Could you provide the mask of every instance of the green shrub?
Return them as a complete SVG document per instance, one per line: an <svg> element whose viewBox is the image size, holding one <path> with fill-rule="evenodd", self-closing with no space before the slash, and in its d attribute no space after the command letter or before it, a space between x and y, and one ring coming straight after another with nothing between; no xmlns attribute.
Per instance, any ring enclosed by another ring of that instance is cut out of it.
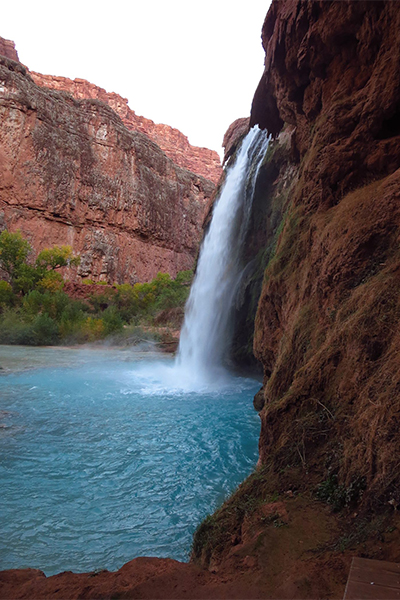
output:
<svg viewBox="0 0 400 600"><path fill-rule="evenodd" d="M171 279L170 275L165 273L158 273L156 277L150 282L142 283L138 283L133 286L128 284L116 285L117 293L115 299L115 304L125 322L133 322L137 324L148 321L158 312L167 309L184 306L188 296L193 275L193 271L181 271L175 279Z"/></svg>
<svg viewBox="0 0 400 600"><path fill-rule="evenodd" d="M87 306L79 301L70 301L65 307L61 314L59 321L59 327L61 339L70 343L79 343L85 341L82 329L84 323L87 317Z"/></svg>
<svg viewBox="0 0 400 600"><path fill-rule="evenodd" d="M115 299L117 295L117 291L113 288L104 289L100 294L95 293L90 296L90 302L95 312L99 312L103 311L110 306L115 304Z"/></svg>
<svg viewBox="0 0 400 600"><path fill-rule="evenodd" d="M64 286L64 281L60 273L53 271L47 271L43 277L38 281L37 286L40 291L47 292L45 291L52 292L56 292L62 290Z"/></svg>
<svg viewBox="0 0 400 600"><path fill-rule="evenodd" d="M24 297L22 305L25 314L32 317L40 313L46 314L57 321L60 319L63 312L68 305L73 302L63 291L52 292L48 291L42 292L38 290L34 290Z"/></svg>
<svg viewBox="0 0 400 600"><path fill-rule="evenodd" d="M71 246L67 245L62 246L55 246L52 248L46 248L40 252L36 260L36 268L43 274L47 272L61 267L76 266L80 264L80 257L74 255Z"/></svg>
<svg viewBox="0 0 400 600"><path fill-rule="evenodd" d="M171 285L163 290L158 297L155 302L155 308L159 310L169 309L174 308L180 306L184 306L188 297L189 291L189 287L184 287L180 285Z"/></svg>
<svg viewBox="0 0 400 600"><path fill-rule="evenodd" d="M41 278L41 274L31 265L25 263L25 264L20 265L14 274L12 280L12 286L16 294L20 293L25 294L34 289L37 284Z"/></svg>
<svg viewBox="0 0 400 600"><path fill-rule="evenodd" d="M18 229L14 234L5 230L0 233L0 263L2 268L9 276L12 281L26 261L28 256L32 249L28 241L23 238L21 233Z"/></svg>
<svg viewBox="0 0 400 600"><path fill-rule="evenodd" d="M32 323L23 320L18 309L6 309L0 318L0 344L21 345L34 345L35 342L32 330Z"/></svg>
<svg viewBox="0 0 400 600"><path fill-rule="evenodd" d="M120 332L123 328L123 321L120 314L115 306L111 306L106 309L102 314L102 318L104 327L104 332L106 336L115 333Z"/></svg>
<svg viewBox="0 0 400 600"><path fill-rule="evenodd" d="M74 256L70 246L58 246L41 250L34 264L28 264L27 260L32 248L19 232L13 233L3 231L0 235L0 266L7 272L10 282L0 280L0 343L35 345L58 343L62 341L77 342L96 341L110 335L125 339L138 339L130 327L138 325L154 325L157 321L156 317L166 311L183 307L188 296L190 283L193 275L192 271L181 271L173 280L168 273L158 273L151 282L110 286L105 282L96 282L103 287L100 294L92 294L88 302L73 300L63 292L64 279L56 269L79 264L79 257ZM93 284L93 280L87 279L82 283Z"/></svg>
<svg viewBox="0 0 400 600"><path fill-rule="evenodd" d="M13 292L12 287L9 283L3 280L0 280L0 308L11 307L14 303L14 296Z"/></svg>
<svg viewBox="0 0 400 600"><path fill-rule="evenodd" d="M32 248L27 240L24 239L20 231L12 233L5 230L0 234L0 267L8 274L14 292L25 294L35 289L39 282L42 288L54 291L61 288L63 283L62 276L56 273L56 269L63 267L75 266L79 264L80 260L79 256L73 255L71 246L56 246L42 250L39 254L34 265L28 264L27 260Z"/></svg>
<svg viewBox="0 0 400 600"><path fill-rule="evenodd" d="M316 491L316 495L318 499L332 505L333 509L336 513L346 507L354 507L359 501L366 487L366 482L365 477L355 477L347 488L344 484L339 484L337 474L331 474L328 478L319 485Z"/></svg>
<svg viewBox="0 0 400 600"><path fill-rule="evenodd" d="M102 339L105 335L105 330L103 320L99 318L88 316L82 324L80 328L80 332L82 336L83 340L81 341L91 342L96 341Z"/></svg>
<svg viewBox="0 0 400 600"><path fill-rule="evenodd" d="M33 339L33 345L54 345L60 340L59 326L51 317L46 314L38 314L33 323L31 332Z"/></svg>

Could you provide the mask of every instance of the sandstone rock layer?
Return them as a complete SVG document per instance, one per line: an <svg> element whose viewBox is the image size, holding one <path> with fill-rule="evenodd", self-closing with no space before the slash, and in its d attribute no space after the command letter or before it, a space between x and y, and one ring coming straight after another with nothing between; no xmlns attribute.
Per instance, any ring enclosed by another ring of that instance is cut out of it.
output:
<svg viewBox="0 0 400 600"><path fill-rule="evenodd" d="M118 115L108 106L99 100L78 100L65 92L52 90L36 85L23 66L0 56L0 225L11 230L21 229L36 250L56 244L70 244L81 257L78 274L83 277L120 283L150 280L159 270L175 275L179 270L193 267L202 231L201 226L206 204L214 189L212 182L178 166L146 135L137 131L128 131Z"/></svg>
<svg viewBox="0 0 400 600"><path fill-rule="evenodd" d="M13 41L4 39L5 38L0 37L0 55L5 56L5 57L18 62L19 61L18 54L16 50L15 45Z"/></svg>
<svg viewBox="0 0 400 600"><path fill-rule="evenodd" d="M261 414L260 460L264 463L291 464L315 472L322 480L334 475L353 500L375 509L394 499L400 505L398 454L399 444L394 432L394 419L400 408L396 390L400 383L398 376L400 256L398 245L400 222L400 32L400 5L395 2L306 2L286 0L273 3L263 26L263 43L266 50L266 69L255 96L251 119L276 134L283 126L292 128L290 153L299 177L291 192L275 254L267 269L256 321L255 350L264 367L265 406Z"/></svg>
<svg viewBox="0 0 400 600"><path fill-rule="evenodd" d="M228 159L235 151L240 140L246 135L249 130L250 118L249 117L245 118L241 118L237 119L230 125L223 138L224 158L223 162L225 163Z"/></svg>
<svg viewBox="0 0 400 600"><path fill-rule="evenodd" d="M262 285L255 324L254 350L264 369L263 387L257 398L261 421L259 468L218 511L204 522L194 538L193 556L202 567L188 589L182 570L178 583L170 571L160 588L144 587L133 592L126 580L126 594L159 597L192 597L342 598L352 555L400 562L400 482L398 424L400 412L400 243L400 3L379 1L274 0L263 27L266 68L254 98L250 124L259 124L276 137L259 172L246 252L254 267L253 278ZM248 283L241 309L241 335L249 324L246 318L259 298ZM16 597L28 597L41 575L30 574L30 582L17 590ZM57 581L43 581L40 590L45 596ZM96 596L86 586L79 593Z"/></svg>
<svg viewBox="0 0 400 600"><path fill-rule="evenodd" d="M400 483L398 420L399 411L400 301L400 4L393 2L275 0L265 20L262 37L266 52L265 71L255 94L250 123L268 129L273 138L257 180L246 251L253 264L253 274L243 292L244 302L238 313L236 340L241 340L242 350L248 342L249 319L256 296L258 303L254 333L254 351L264 370L263 386L256 399L261 421L258 469L220 509L200 527L194 538L195 558L207 568L227 568L233 557L246 555L274 579L278 575L271 597L340 598L343 594L351 554L400 563L399 538ZM269 518L264 509L275 499L290 505L288 498L297 499L302 521L287 521L283 510ZM282 578L292 579L296 563L292 550L302 545L303 576L298 573L297 590L281 589ZM328 510L335 524L322 542L322 521ZM313 547L307 545L306 535L317 524ZM313 505L316 509L305 530L306 513ZM324 560L314 572L309 568L317 556ZM342 589L334 588L334 581L342 581ZM261 296L257 295L257 282L261 282Z"/></svg>
<svg viewBox="0 0 400 600"><path fill-rule="evenodd" d="M108 93L103 89L83 79L72 80L67 78L30 72L31 76L37 85L60 91L70 92L76 99L95 99L109 105L120 117L125 126L131 131L138 131L143 133L156 143L174 163L183 168L212 181L216 184L222 173L220 159L217 152L204 148L196 147L189 144L188 138L178 130L167 125L155 123L151 120L138 115L128 105L128 100L115 93Z"/></svg>

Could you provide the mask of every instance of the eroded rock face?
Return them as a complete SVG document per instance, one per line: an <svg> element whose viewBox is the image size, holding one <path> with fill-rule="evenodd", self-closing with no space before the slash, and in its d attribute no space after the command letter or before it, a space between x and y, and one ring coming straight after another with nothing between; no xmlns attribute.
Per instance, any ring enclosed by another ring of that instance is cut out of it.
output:
<svg viewBox="0 0 400 600"><path fill-rule="evenodd" d="M302 167L305 179L299 199L306 204L334 204L349 189L394 172L400 165L400 159L397 152L400 129L400 95L398 83L400 72L399 54L400 42L399 26L400 12L397 2L365 1L355 2L348 0L342 2L274 0L262 30L263 45L266 51L265 70L254 98L250 125L257 123L275 135L282 129L284 123L294 126L293 154L306 163Z"/></svg>
<svg viewBox="0 0 400 600"><path fill-rule="evenodd" d="M70 244L81 257L78 275L112 283L150 280L159 270L174 275L179 271L193 266L202 232L201 227L206 203L215 188L212 182L178 166L146 135L137 131L128 131L118 115L108 106L99 100L78 100L66 93L37 86L23 66L0 56L0 225L13 231L19 229L26 235L36 251L55 244Z"/></svg>
<svg viewBox="0 0 400 600"><path fill-rule="evenodd" d="M220 509L197 530L193 545L195 558L205 566L226 569L233 556L245 556L251 564L257 563L271 583L271 597L342 597L349 568L343 561L351 554L400 563L399 540L400 473L398 459L400 448L397 420L400 413L400 299L400 85L400 5L395 2L377 2L274 0L263 27L263 41L266 52L266 69L254 98L251 123L267 128L274 137L258 174L246 251L254 270L244 288L244 303L237 312L235 340L240 342L237 355L244 362L251 328L249 321L259 281L261 286L254 332L254 350L264 369L263 387L255 397L255 407L260 410L261 424L259 468ZM290 541L286 534L275 535L274 527L284 526L285 519L276 513L274 526L268 525L268 498L277 494L287 507L295 502L297 523L289 517ZM303 546L295 579L296 590L281 589L283 563L289 582L297 568L291 550L304 544L314 524L308 553ZM323 530L321 516L338 518L334 527ZM322 562L310 571L310 559L318 554ZM346 544L336 529L338 525L346 529Z"/></svg>
<svg viewBox="0 0 400 600"><path fill-rule="evenodd" d="M400 59L400 10L398 2L380 2L275 0L264 24L263 41L267 52L266 70L255 95L251 120L278 136L259 174L247 252L259 262L255 277L263 282L256 320L254 349L264 368L264 384L256 405L261 407L260 470L250 477L227 503L203 524L203 535L195 540L196 556L211 568L201 572L200 582L215 574L234 589L218 589L217 597L241 597L234 573L247 578L244 597L318 598L342 597L352 556L358 555L399 562L399 441L398 428L400 377L400 262L399 241L400 219ZM2 575L11 588L17 579L45 579L40 573L13 572ZM336 518L329 505L316 499L317 489L344 509ZM47 595L58 593L60 579L49 579ZM179 583L172 589L161 587L165 596L180 594ZM31 587L23 587L21 597L33 596ZM268 497L277 495L284 506L269 502ZM254 298L248 298L243 323ZM197 594L212 597L210 588ZM84 580L85 593L92 593Z"/></svg>
<svg viewBox="0 0 400 600"><path fill-rule="evenodd" d="M228 128L224 136L223 140L224 156L223 163L225 163L228 159L235 151L239 142L249 130L250 117L246 118L240 118L235 120Z"/></svg>
<svg viewBox="0 0 400 600"><path fill-rule="evenodd" d="M18 54L16 50L15 45L13 41L4 39L5 38L0 37L0 55L5 56L5 57L15 61L19 61Z"/></svg>
<svg viewBox="0 0 400 600"><path fill-rule="evenodd" d="M136 114L128 105L128 100L115 93L108 93L103 89L83 79L72 80L67 78L40 74L33 72L29 73L37 85L60 91L70 92L76 99L96 99L107 104L117 113L128 130L142 132L157 144L173 162L183 168L212 181L216 184L222 173L220 159L217 152L204 148L196 147L189 144L188 138L178 130L163 124L156 124L151 120Z"/></svg>
<svg viewBox="0 0 400 600"><path fill-rule="evenodd" d="M251 122L267 128L274 135L291 127L290 159L297 171L274 255L266 269L255 329L254 351L264 367L264 390L265 406L261 413L262 427L260 443L260 460L276 472L294 464L322 482L334 472L347 495L345 502L362 504L370 508L400 502L398 483L398 437L394 433L394 416L400 409L397 390L400 383L397 362L399 343L400 254L398 248L400 180L400 11L398 2L341 2L274 0L263 27L263 43L266 50L266 69L254 98Z"/></svg>

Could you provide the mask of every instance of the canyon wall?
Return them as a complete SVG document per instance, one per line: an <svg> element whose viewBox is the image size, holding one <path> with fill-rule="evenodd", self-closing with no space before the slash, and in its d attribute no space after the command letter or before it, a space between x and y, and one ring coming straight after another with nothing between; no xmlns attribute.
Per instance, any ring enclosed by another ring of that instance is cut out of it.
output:
<svg viewBox="0 0 400 600"><path fill-rule="evenodd" d="M129 131L116 112L110 108L108 99L78 99L63 91L56 91L37 85L23 65L0 55L0 226L13 231L19 228L37 252L46 245L69 244L81 255L81 263L75 276L120 283L150 280L160 271L169 272L173 277L178 271L193 267L201 236L204 211L215 187L211 181L182 167L167 156L149 136L136 130ZM167 144L173 144L173 137L182 135L167 127ZM12 53L13 44L2 44ZM161 139L164 125L157 132ZM119 101L115 94L115 109Z"/></svg>
<svg viewBox="0 0 400 600"><path fill-rule="evenodd" d="M400 505L398 455L399 447L395 421L400 409L398 390L400 383L397 359L400 340L399 322L400 256L398 248L400 217L400 33L400 11L397 2L303 2L287 0L273 3L263 26L262 38L266 54L266 68L254 99L251 122L267 127L272 134L291 128L290 156L297 169L297 181L292 188L276 250L267 267L256 320L254 349L264 368L264 408L261 414L260 460L279 469L284 464L296 464L322 478L334 476L366 506L385 506L392 498Z"/></svg>
<svg viewBox="0 0 400 600"><path fill-rule="evenodd" d="M271 597L342 597L352 555L400 562L399 535L400 482L398 420L400 412L400 250L400 6L395 2L274 0L264 23L261 37L266 52L265 69L253 101L250 123L267 129L273 137L257 180L251 225L245 249L252 271L242 285L242 305L237 309L235 358L249 361L254 323L254 353L263 367L263 385L254 402L261 419L258 469L213 516L202 524L195 536L194 558L210 568L244 568L247 559L254 567L256 577L270 576ZM227 131L227 142L234 137L240 121ZM274 527L287 528L279 536Z"/></svg>
<svg viewBox="0 0 400 600"><path fill-rule="evenodd" d="M109 105L120 117L127 129L131 131L138 131L143 133L157 144L173 162L177 165L217 184L222 172L219 155L214 151L204 148L196 147L189 144L188 138L178 130L164 124L156 124L151 120L138 115L128 105L128 100L115 93L108 93L103 89L83 79L72 80L67 78L30 72L31 77L37 85L60 91L68 92L78 99L96 99Z"/></svg>
<svg viewBox="0 0 400 600"><path fill-rule="evenodd" d="M16 50L14 42L0 37L0 55L4 56L14 61L19 61L18 54Z"/></svg>
<svg viewBox="0 0 400 600"><path fill-rule="evenodd" d="M262 39L266 51L265 70L255 94L250 122L268 130L274 137L258 175L250 229L244 252L252 268L242 286L242 304L237 309L236 338L241 340L235 350L240 362L249 359L254 328L254 352L263 367L263 385L255 400L261 419L259 467L223 506L201 524L194 537L192 564L186 566L198 579L189 586L195 597L342 598L352 556L400 562L400 483L398 422L400 413L400 245L400 7L395 1L274 0L263 26ZM231 128L226 140L232 156L246 125L242 120ZM187 593L180 577L163 596L180 597ZM154 581L144 573L143 597L154 597ZM32 579L32 588L45 585L43 575L22 573L18 576ZM182 566L173 565L165 576L169 583ZM80 588L89 596L89 580L87 575ZM59 580L47 580L49 598L51 585L59 589ZM119 590L127 594L129 583L125 579Z"/></svg>

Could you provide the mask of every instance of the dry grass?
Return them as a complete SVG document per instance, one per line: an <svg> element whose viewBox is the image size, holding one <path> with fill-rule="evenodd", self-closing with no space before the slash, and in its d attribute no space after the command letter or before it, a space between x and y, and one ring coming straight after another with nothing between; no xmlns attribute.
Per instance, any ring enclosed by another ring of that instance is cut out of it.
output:
<svg viewBox="0 0 400 600"><path fill-rule="evenodd" d="M400 411L400 255L397 228L400 223L397 193L400 176L395 174L382 181L373 183L346 196L339 205L310 217L297 208L287 222L281 236L274 261L269 266L257 317L255 350L271 375L265 385L266 406L262 414L261 459L272 465L272 471L277 472L292 463L324 480L332 472L336 472L342 485L350 486L356 477L365 477L367 486L361 501L365 507L385 506L392 497L400 504L400 444L396 429Z"/></svg>

